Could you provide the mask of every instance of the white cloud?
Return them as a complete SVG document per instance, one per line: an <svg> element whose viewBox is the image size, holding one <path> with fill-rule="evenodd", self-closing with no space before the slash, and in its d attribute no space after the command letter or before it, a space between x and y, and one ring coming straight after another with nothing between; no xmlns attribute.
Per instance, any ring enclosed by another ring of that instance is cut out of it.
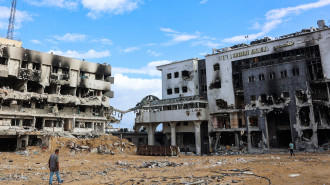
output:
<svg viewBox="0 0 330 185"><path fill-rule="evenodd" d="M134 107L138 103L145 97L148 95L154 95L161 98L162 89L161 80L160 78L149 79L137 78L131 78L122 74L115 74L114 76L115 82L112 86L112 90L114 91L114 98L110 100L112 106L118 109L123 110L127 110ZM134 124L135 113L131 112L124 115L119 127L123 127L132 128ZM115 69L112 70L115 72Z"/></svg>
<svg viewBox="0 0 330 185"><path fill-rule="evenodd" d="M100 43L104 45L113 45L113 42L110 40L106 38L101 38L103 39L95 39L91 41L95 42Z"/></svg>
<svg viewBox="0 0 330 185"><path fill-rule="evenodd" d="M40 6L55 7L69 9L76 9L78 7L79 3L79 1L77 0L24 0L28 3L36 6Z"/></svg>
<svg viewBox="0 0 330 185"><path fill-rule="evenodd" d="M80 53L74 50L69 50L64 52L59 50L51 50L47 53L52 53L58 55L74 58L81 59L94 59L103 58L111 56L110 51L107 50L103 51L96 51L92 49L84 53Z"/></svg>
<svg viewBox="0 0 330 185"><path fill-rule="evenodd" d="M197 31L196 32L192 34L182 33L174 30L170 28L161 28L159 29L167 34L164 35L171 37L173 38L169 41L161 45L163 45L167 46L190 41L191 43L190 47L191 46L196 46L201 45L205 46L209 48L216 48L222 44L214 42L218 39L210 37L206 35L204 35Z"/></svg>
<svg viewBox="0 0 330 185"><path fill-rule="evenodd" d="M162 53L159 53L155 51L151 50L147 50L147 53L152 56L158 57L162 55Z"/></svg>
<svg viewBox="0 0 330 185"><path fill-rule="evenodd" d="M265 21L263 25L258 25L259 23L255 24L253 27L255 28L260 27L260 30L261 29L259 33L249 34L248 36L249 40L253 40L259 37L263 36L268 33L272 30L274 29L280 24L288 17L292 15L296 15L302 12L302 11L306 11L310 9L319 8L325 6L330 5L330 0L320 0L316 2L304 4L293 7L291 7L275 9L268 11L265 16ZM222 41L232 43L242 42L246 41L245 35L237 35L239 36L234 36L230 38L227 38Z"/></svg>
<svg viewBox="0 0 330 185"><path fill-rule="evenodd" d="M59 35L54 36L55 39L59 41L66 42L70 42L83 41L85 40L87 36L83 34L70 33L66 33L66 34L62 36L57 36Z"/></svg>
<svg viewBox="0 0 330 185"><path fill-rule="evenodd" d="M128 47L122 50L122 52L129 53L136 51L140 49L140 47L135 46L133 47Z"/></svg>
<svg viewBox="0 0 330 185"><path fill-rule="evenodd" d="M39 40L33 39L35 40L30 40L32 43L37 44L42 44Z"/></svg>
<svg viewBox="0 0 330 185"><path fill-rule="evenodd" d="M203 4L207 2L209 0L202 0L202 2L201 0L199 4Z"/></svg>
<svg viewBox="0 0 330 185"><path fill-rule="evenodd" d="M22 23L28 21L32 21L33 19L33 15L30 13L26 11L24 11L16 10L15 21L15 29L19 29L22 25ZM7 29L8 27L8 22L10 14L10 8L2 6L0 6L0 29Z"/></svg>
<svg viewBox="0 0 330 185"><path fill-rule="evenodd" d="M166 32L174 33L178 33L178 32L170 28L160 28L161 31Z"/></svg>
<svg viewBox="0 0 330 185"><path fill-rule="evenodd" d="M95 19L101 15L102 13L115 14L122 14L126 12L130 12L138 8L141 1L142 0L82 0L81 2L84 8L89 9L90 11L87 16L91 18Z"/></svg>
<svg viewBox="0 0 330 185"><path fill-rule="evenodd" d="M152 76L156 76L160 77L161 76L161 72L156 69L156 66L163 65L170 63L171 61L166 60L162 60L160 61L155 61L148 63L148 65L143 67L139 69L124 68L120 67L113 67L112 70L114 74L142 74Z"/></svg>

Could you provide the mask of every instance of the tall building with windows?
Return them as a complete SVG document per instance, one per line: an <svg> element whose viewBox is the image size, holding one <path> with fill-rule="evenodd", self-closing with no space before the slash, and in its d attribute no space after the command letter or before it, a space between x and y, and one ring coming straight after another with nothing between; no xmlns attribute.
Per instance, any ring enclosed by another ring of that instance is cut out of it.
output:
<svg viewBox="0 0 330 185"><path fill-rule="evenodd" d="M6 145L1 144L1 151L11 151L31 145L48 145L47 137L56 132L62 132L67 131L74 135L82 135L89 132L94 132L104 133L105 127L107 123L114 121L112 114L113 109L109 103L109 99L113 97L113 91L111 91L111 85L115 79L111 76L111 66L104 64L99 64L32 50L22 48L20 42L1 38L0 43L0 141Z"/></svg>
<svg viewBox="0 0 330 185"><path fill-rule="evenodd" d="M188 60L157 67L162 73L162 86L163 100L149 101L147 106L156 107L153 102L167 102L155 109L146 109L150 118L159 119L157 123L163 123L165 133L171 131L172 144L176 144L178 139L172 130L179 129L171 125L177 125L186 119L194 109L202 109L197 105L191 111L185 104L186 100L182 102L178 101L182 97L186 98L194 96L202 97L203 101L197 102L207 106L203 109L203 119L199 119L208 126L201 139L201 143L209 143L208 147L216 150L221 145L234 145L238 147L246 147L250 150L257 149L286 148L290 142L294 142L297 149L314 149L330 141L330 123L329 102L330 94L329 89L330 83L330 28L320 19L317 28L302 29L301 31L271 39L267 37L253 41L249 44L238 44L231 47L213 50L213 53L205 56L205 60ZM139 121L143 113L138 111L136 123L140 123ZM180 127L180 132L188 132L189 128ZM187 135L182 135L181 141L191 137ZM190 145L184 142L179 146L183 148ZM159 112L171 112L171 114L155 114ZM170 124L173 120L177 124ZM191 119L192 123L197 119ZM183 104L182 110L180 104Z"/></svg>

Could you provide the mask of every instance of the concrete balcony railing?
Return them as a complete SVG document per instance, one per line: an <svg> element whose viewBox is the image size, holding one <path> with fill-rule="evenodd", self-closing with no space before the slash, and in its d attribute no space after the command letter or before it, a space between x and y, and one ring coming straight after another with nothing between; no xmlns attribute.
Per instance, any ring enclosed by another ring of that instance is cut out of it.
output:
<svg viewBox="0 0 330 185"><path fill-rule="evenodd" d="M37 70L27 69L21 68L19 71L19 78L24 80L37 81L37 82L41 80L41 71Z"/></svg>
<svg viewBox="0 0 330 185"><path fill-rule="evenodd" d="M135 122L138 123L158 123L176 121L197 121L208 120L208 110L203 108L195 108L193 109L182 109L172 110L160 111L140 112L140 115L137 116Z"/></svg>
<svg viewBox="0 0 330 185"><path fill-rule="evenodd" d="M8 67L7 65L1 65L0 63L0 77L8 77L9 72Z"/></svg>

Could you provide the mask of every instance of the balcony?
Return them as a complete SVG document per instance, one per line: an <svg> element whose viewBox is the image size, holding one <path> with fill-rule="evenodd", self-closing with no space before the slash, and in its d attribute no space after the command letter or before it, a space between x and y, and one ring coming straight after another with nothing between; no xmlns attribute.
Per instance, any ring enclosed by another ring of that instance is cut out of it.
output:
<svg viewBox="0 0 330 185"><path fill-rule="evenodd" d="M146 111L140 112L140 115L138 115L135 121L137 123L157 123L175 121L197 121L208 120L208 113L207 109L203 108L195 108L193 109L179 109L173 110L153 111Z"/></svg>
<svg viewBox="0 0 330 185"><path fill-rule="evenodd" d="M36 70L21 68L19 72L19 78L25 80L34 81L39 82L41 79L41 71L37 70Z"/></svg>
<svg viewBox="0 0 330 185"><path fill-rule="evenodd" d="M69 85L70 83L70 76L67 74L63 74L51 73L50 78L50 83L53 84L65 85Z"/></svg>

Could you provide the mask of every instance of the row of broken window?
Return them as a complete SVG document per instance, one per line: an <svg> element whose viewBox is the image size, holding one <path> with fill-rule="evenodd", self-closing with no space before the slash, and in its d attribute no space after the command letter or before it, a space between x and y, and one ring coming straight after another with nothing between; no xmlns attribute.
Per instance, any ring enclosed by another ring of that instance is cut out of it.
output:
<svg viewBox="0 0 330 185"><path fill-rule="evenodd" d="M181 74L182 78L189 78L190 77L189 72L190 71L185 70L180 72L182 73ZM174 72L174 78L179 78L179 72ZM172 79L172 73L168 73L167 75L167 79Z"/></svg>
<svg viewBox="0 0 330 185"><path fill-rule="evenodd" d="M281 78L287 78L288 76L288 74L286 70L282 70L284 71L280 71L280 74ZM294 68L293 70L292 68L292 76L299 76L299 70L298 68ZM271 72L270 74L269 72L269 79L273 80L276 79L276 74L275 72ZM248 77L248 82L250 83L255 82L255 76L251 75L253 76ZM263 81L265 80L265 76L262 72L260 75L259 73L259 81Z"/></svg>
<svg viewBox="0 0 330 185"><path fill-rule="evenodd" d="M176 87L178 88L174 88L174 92L175 94L179 94L180 92L180 88ZM186 93L187 91L187 86L183 86L182 89L182 93ZM173 90L171 89L167 89L167 94L169 95L173 94Z"/></svg>

